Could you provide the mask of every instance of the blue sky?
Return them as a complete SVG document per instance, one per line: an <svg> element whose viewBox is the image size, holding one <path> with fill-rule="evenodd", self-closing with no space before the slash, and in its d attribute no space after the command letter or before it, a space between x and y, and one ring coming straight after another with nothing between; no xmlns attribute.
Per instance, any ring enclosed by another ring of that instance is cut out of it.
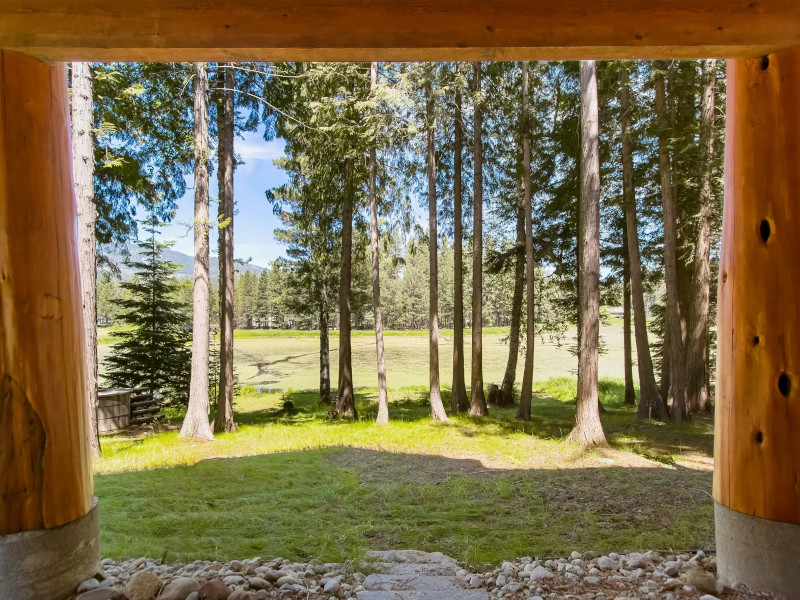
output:
<svg viewBox="0 0 800 600"><path fill-rule="evenodd" d="M261 129L257 132L246 132L243 138L235 139L235 152L245 163L236 168L234 175L234 195L237 211L234 222L234 237L235 259L252 259L252 263L263 267L279 256L285 255L285 247L275 241L273 231L280 224L265 196L265 190L288 181L285 173L273 164L273 160L283 155L284 141L279 139L268 142L264 141ZM190 173L187 178L187 192L179 202L177 215L171 224L165 228L164 237L175 241L174 249L190 256L194 255L192 227L193 219L193 181ZM216 217L218 208L215 200L217 196L217 180L213 175L210 180L211 212L212 220ZM217 242L216 230L211 231L211 252L216 256Z"/></svg>

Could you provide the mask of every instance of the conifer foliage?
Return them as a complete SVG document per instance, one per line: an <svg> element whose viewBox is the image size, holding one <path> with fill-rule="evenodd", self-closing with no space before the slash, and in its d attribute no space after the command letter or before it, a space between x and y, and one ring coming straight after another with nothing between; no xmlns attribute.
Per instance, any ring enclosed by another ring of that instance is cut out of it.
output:
<svg viewBox="0 0 800 600"><path fill-rule="evenodd" d="M136 270L133 280L120 284L124 291L123 297L113 301L118 307L120 320L129 327L112 333L119 341L114 344L110 356L105 360L106 384L115 387L133 387L144 386L163 395L167 404L185 404L188 398L191 358L191 333L189 317L190 308L180 302L178 293L179 281L173 276L180 267L162 258L162 253L171 245L157 240L158 222L152 214L143 225L148 237L137 244L140 250L140 259L130 265Z"/></svg>

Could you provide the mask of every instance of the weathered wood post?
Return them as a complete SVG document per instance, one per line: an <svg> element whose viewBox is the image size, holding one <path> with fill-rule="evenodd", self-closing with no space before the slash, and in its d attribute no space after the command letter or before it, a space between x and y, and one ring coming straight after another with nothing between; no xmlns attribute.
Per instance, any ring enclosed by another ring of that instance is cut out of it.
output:
<svg viewBox="0 0 800 600"><path fill-rule="evenodd" d="M72 189L66 73L63 65L52 66L12 52L0 51L0 598L66 598L82 580L99 571L98 525L87 433L85 370L79 272L76 245L76 215Z"/></svg>
<svg viewBox="0 0 800 600"><path fill-rule="evenodd" d="M724 226L719 286L718 355L714 488L718 566L721 579L727 584L740 583L800 599L800 578L797 571L800 550L800 63L800 48L775 53L763 59L728 61Z"/></svg>

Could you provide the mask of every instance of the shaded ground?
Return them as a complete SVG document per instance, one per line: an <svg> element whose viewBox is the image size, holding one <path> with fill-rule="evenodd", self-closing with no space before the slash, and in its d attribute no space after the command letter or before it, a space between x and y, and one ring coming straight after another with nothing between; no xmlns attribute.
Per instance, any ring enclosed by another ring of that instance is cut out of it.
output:
<svg viewBox="0 0 800 600"><path fill-rule="evenodd" d="M324 449L231 459L206 460L192 466L96 476L96 488L100 498L103 554L110 556L159 556L169 560L212 559L265 555L335 560L358 555L363 548L440 550L469 563L492 562L511 556L548 556L564 554L577 548L607 551L612 549L707 548L713 544L713 519L709 474L682 469L614 467L540 470L486 470L479 461L425 457L360 449ZM419 468L429 461L432 469Z"/></svg>
<svg viewBox="0 0 800 600"><path fill-rule="evenodd" d="M376 392L367 389L356 396L361 421L326 420L327 407L317 405L315 394L297 392L236 399L237 431L208 444L179 441L176 431L104 438L104 455L96 464L95 486L100 500L103 554L111 557L154 556L168 560L227 559L261 555L305 559L339 560L360 555L364 549L412 548L441 551L467 563L497 562L515 556L553 556L578 551L712 548L713 516L709 462L713 445L710 422L702 418L678 427L636 421L631 408L621 406L622 385L604 380L600 392L608 411L603 418L611 449L586 453L563 442L574 420L574 380L557 379L541 385L534 400L532 422L517 422L513 410L490 409L489 418L456 417L443 424L430 421L426 390L408 389L390 394L390 425L374 426ZM287 398L297 407L288 414L282 407Z"/></svg>

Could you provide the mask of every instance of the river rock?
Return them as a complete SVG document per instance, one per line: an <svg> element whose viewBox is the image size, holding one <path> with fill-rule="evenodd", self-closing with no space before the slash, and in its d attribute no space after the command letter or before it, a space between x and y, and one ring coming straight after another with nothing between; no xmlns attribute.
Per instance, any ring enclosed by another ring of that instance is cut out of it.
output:
<svg viewBox="0 0 800 600"><path fill-rule="evenodd" d="M617 561L612 558L608 556L602 556L597 559L597 566L600 570L605 571L612 571L618 569L619 566Z"/></svg>
<svg viewBox="0 0 800 600"><path fill-rule="evenodd" d="M265 569L259 572L262 578L272 583L275 583L286 574L281 571L272 569Z"/></svg>
<svg viewBox="0 0 800 600"><path fill-rule="evenodd" d="M149 571L139 571L131 577L124 589L124 595L129 600L154 600L162 587L162 583L158 576Z"/></svg>
<svg viewBox="0 0 800 600"><path fill-rule="evenodd" d="M95 578L90 578L80 584L77 589L77 593L79 594L96 588L100 585L99 581Z"/></svg>
<svg viewBox="0 0 800 600"><path fill-rule="evenodd" d="M212 580L203 585L198 592L198 596L199 600L227 600L233 591L230 588L220 580Z"/></svg>
<svg viewBox="0 0 800 600"><path fill-rule="evenodd" d="M269 583L264 579L260 577L253 577L249 579L249 585L251 589L256 591L260 590L265 589L269 587Z"/></svg>
<svg viewBox="0 0 800 600"><path fill-rule="evenodd" d="M122 600L124 597L123 593L118 589L107 587L100 587L84 592L78 595L75 600Z"/></svg>
<svg viewBox="0 0 800 600"><path fill-rule="evenodd" d="M239 589L232 592L228 599L229 600L255 600L255 594L251 592Z"/></svg>
<svg viewBox="0 0 800 600"><path fill-rule="evenodd" d="M179 577L174 579L168 584L167 584L159 597L159 600L186 600L189 595L193 592L198 592L200 588L200 584L196 579L188 577Z"/></svg>
<svg viewBox="0 0 800 600"><path fill-rule="evenodd" d="M711 593L717 593L721 592L720 585L716 578L711 574L699 569L695 568L688 571L686 579L686 583L693 586L702 592Z"/></svg>
<svg viewBox="0 0 800 600"><path fill-rule="evenodd" d="M532 580L537 580L554 577L553 572L546 568L541 566L537 566L531 573L530 578Z"/></svg>

